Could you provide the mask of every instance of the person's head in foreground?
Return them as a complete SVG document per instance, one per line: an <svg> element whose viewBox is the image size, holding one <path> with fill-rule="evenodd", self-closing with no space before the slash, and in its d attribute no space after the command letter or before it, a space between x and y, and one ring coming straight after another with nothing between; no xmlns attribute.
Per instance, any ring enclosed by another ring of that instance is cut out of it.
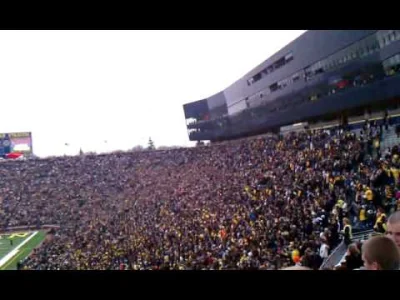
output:
<svg viewBox="0 0 400 300"><path fill-rule="evenodd" d="M400 251L400 211L397 211L390 216L387 222L387 229L386 233L387 237L391 238L395 243Z"/></svg>
<svg viewBox="0 0 400 300"><path fill-rule="evenodd" d="M400 270L400 252L395 243L389 238L385 236L375 236L366 241L363 246L363 252L362 257L364 264L366 270Z"/></svg>
<svg viewBox="0 0 400 300"><path fill-rule="evenodd" d="M356 256L360 254L360 251L357 245L358 244L353 244L355 243L351 244L350 244L348 248L348 255L351 255Z"/></svg>

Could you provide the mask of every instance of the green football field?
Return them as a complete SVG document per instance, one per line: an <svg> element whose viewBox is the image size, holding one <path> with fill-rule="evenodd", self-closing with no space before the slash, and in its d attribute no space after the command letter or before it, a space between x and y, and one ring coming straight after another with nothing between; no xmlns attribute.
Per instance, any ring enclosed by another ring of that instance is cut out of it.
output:
<svg viewBox="0 0 400 300"><path fill-rule="evenodd" d="M9 234L0 234L0 270L17 270L17 263L29 255L33 250L37 246L43 241L46 235L45 231L35 231L31 232L20 232Z"/></svg>

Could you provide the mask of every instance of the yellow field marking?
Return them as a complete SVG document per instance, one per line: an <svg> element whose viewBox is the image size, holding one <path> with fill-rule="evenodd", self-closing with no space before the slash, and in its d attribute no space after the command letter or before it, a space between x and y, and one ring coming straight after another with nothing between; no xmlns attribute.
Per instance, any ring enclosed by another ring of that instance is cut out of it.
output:
<svg viewBox="0 0 400 300"><path fill-rule="evenodd" d="M19 238L24 238L28 236L30 234L28 233L15 233L11 235L7 238L9 239L13 239L18 237Z"/></svg>

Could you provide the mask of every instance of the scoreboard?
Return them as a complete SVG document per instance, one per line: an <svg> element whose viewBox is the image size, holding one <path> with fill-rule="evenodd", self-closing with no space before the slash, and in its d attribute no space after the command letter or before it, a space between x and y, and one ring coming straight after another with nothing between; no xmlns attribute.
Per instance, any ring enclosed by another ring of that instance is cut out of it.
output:
<svg viewBox="0 0 400 300"><path fill-rule="evenodd" d="M29 155L33 153L32 146L32 136L31 132L18 132L14 133L0 133L0 156L3 156L11 152L19 152L24 154Z"/></svg>

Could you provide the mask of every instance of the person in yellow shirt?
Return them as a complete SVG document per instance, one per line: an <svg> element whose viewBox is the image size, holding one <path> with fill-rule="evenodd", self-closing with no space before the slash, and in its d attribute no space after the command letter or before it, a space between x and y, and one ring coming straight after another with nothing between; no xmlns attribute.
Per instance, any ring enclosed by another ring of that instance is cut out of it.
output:
<svg viewBox="0 0 400 300"><path fill-rule="evenodd" d="M384 209L380 207L378 210L376 221L374 226L374 230L377 232L381 233L385 233L387 229L387 218L385 212L384 214Z"/></svg>
<svg viewBox="0 0 400 300"><path fill-rule="evenodd" d="M329 190L332 192L334 189L334 182L333 178L330 178L329 181Z"/></svg>
<svg viewBox="0 0 400 300"><path fill-rule="evenodd" d="M374 141L374 145L376 149L379 149L380 147L380 142L378 138L377 137Z"/></svg>
<svg viewBox="0 0 400 300"><path fill-rule="evenodd" d="M343 222L344 228L341 233L343 234L344 243L347 245L349 245L351 243L352 235L352 227L349 219L347 218L343 218Z"/></svg>
<svg viewBox="0 0 400 300"><path fill-rule="evenodd" d="M392 166L391 169L390 169L394 179L395 185L396 186L398 186L399 176L399 169L395 168L397 167Z"/></svg>
<svg viewBox="0 0 400 300"><path fill-rule="evenodd" d="M343 208L344 204L344 201L341 199L339 199L336 204L337 207L342 208Z"/></svg>
<svg viewBox="0 0 400 300"><path fill-rule="evenodd" d="M399 160L399 155L396 153L392 155L391 162L394 164L398 164Z"/></svg>
<svg viewBox="0 0 400 300"><path fill-rule="evenodd" d="M369 188L367 188L365 192L365 196L368 202L369 201L373 201L373 197L374 198L372 190Z"/></svg>
<svg viewBox="0 0 400 300"><path fill-rule="evenodd" d="M385 193L386 199L385 204L384 202L385 207L389 207L391 204L394 197L394 192L393 188L389 185L386 185L385 188Z"/></svg>
<svg viewBox="0 0 400 300"><path fill-rule="evenodd" d="M362 205L359 212L359 220L361 224L360 224L362 229L364 229L366 226L366 206L364 205Z"/></svg>

